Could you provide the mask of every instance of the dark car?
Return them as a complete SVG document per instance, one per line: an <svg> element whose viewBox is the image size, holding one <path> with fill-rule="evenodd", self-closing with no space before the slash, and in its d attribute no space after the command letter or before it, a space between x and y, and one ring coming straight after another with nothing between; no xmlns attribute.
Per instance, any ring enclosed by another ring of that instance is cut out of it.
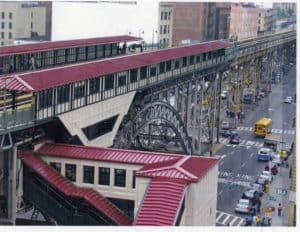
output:
<svg viewBox="0 0 300 232"><path fill-rule="evenodd" d="M239 144L240 143L240 139L238 135L232 135L231 134L229 143L232 144Z"/></svg>
<svg viewBox="0 0 300 232"><path fill-rule="evenodd" d="M259 198L259 192L253 189L249 189L245 191L242 196L242 199L249 199L253 205L257 205L256 204Z"/></svg>
<svg viewBox="0 0 300 232"><path fill-rule="evenodd" d="M238 136L237 135L239 134L235 131L231 130L221 130L220 132L221 136L226 137L230 137L234 135Z"/></svg>

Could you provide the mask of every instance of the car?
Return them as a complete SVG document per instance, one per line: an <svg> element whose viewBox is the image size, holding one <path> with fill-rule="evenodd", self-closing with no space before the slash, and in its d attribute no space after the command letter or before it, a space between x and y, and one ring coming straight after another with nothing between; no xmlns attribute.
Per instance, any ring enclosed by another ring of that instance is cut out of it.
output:
<svg viewBox="0 0 300 232"><path fill-rule="evenodd" d="M221 130L220 132L221 136L225 137L229 137L233 135L237 135L239 134L235 131L228 129L230 130Z"/></svg>
<svg viewBox="0 0 300 232"><path fill-rule="evenodd" d="M264 148L260 148L257 154L257 160L262 161L268 161L272 159L272 153L273 153L271 149L270 148L266 148L262 147Z"/></svg>
<svg viewBox="0 0 300 232"><path fill-rule="evenodd" d="M259 184L263 186L263 185L268 184L268 180L264 179L266 178L258 177L255 182L257 184Z"/></svg>
<svg viewBox="0 0 300 232"><path fill-rule="evenodd" d="M248 199L240 199L237 204L235 208L235 212L243 213L247 213L245 214L249 213L250 210L252 205L251 204L250 200Z"/></svg>
<svg viewBox="0 0 300 232"><path fill-rule="evenodd" d="M221 129L230 129L229 126L229 121L222 121L221 125Z"/></svg>
<svg viewBox="0 0 300 232"><path fill-rule="evenodd" d="M269 183L272 182L273 178L272 175L266 175L262 173L263 174L260 174L259 178L261 178L267 180Z"/></svg>
<svg viewBox="0 0 300 232"><path fill-rule="evenodd" d="M227 91L225 90L223 91L222 91L221 95L221 99L225 100L227 97Z"/></svg>
<svg viewBox="0 0 300 232"><path fill-rule="evenodd" d="M262 98L265 97L265 93L261 91L258 93L258 96Z"/></svg>
<svg viewBox="0 0 300 232"><path fill-rule="evenodd" d="M285 103L291 104L292 102L292 97L291 96L287 96L284 100L284 104Z"/></svg>
<svg viewBox="0 0 300 232"><path fill-rule="evenodd" d="M232 144L239 144L240 142L240 137L237 135L231 135L230 138L229 143Z"/></svg>
<svg viewBox="0 0 300 232"><path fill-rule="evenodd" d="M264 193L263 190L263 186L260 184L255 183L251 183L250 186L251 189L256 190L259 194L260 198Z"/></svg>
<svg viewBox="0 0 300 232"><path fill-rule="evenodd" d="M259 192L257 190L253 189L248 189L243 193L242 198L243 199L247 199L251 201L252 205L256 205L257 201L259 198Z"/></svg>

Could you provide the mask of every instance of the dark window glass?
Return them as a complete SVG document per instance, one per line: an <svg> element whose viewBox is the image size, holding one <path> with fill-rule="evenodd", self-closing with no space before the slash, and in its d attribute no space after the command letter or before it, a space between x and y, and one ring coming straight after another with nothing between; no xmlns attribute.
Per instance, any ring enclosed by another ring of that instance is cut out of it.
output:
<svg viewBox="0 0 300 232"><path fill-rule="evenodd" d="M61 171L61 163L55 162L50 162L50 166L54 168L56 171L60 173Z"/></svg>
<svg viewBox="0 0 300 232"><path fill-rule="evenodd" d="M83 183L87 183L94 184L94 167L92 166L83 166Z"/></svg>
<svg viewBox="0 0 300 232"><path fill-rule="evenodd" d="M165 71L165 62L161 62L159 65L159 74L166 72Z"/></svg>
<svg viewBox="0 0 300 232"><path fill-rule="evenodd" d="M110 132L111 132L118 117L118 115L116 115L114 116L104 120L97 123L84 128L82 128L82 130L88 139L89 140L91 140L98 137Z"/></svg>
<svg viewBox="0 0 300 232"><path fill-rule="evenodd" d="M175 62L175 69L178 69L180 66L180 62L181 61L177 60Z"/></svg>
<svg viewBox="0 0 300 232"><path fill-rule="evenodd" d="M147 77L147 66L143 66L145 67L141 67L140 72L140 79L146 79Z"/></svg>
<svg viewBox="0 0 300 232"><path fill-rule="evenodd" d="M1 18L4 19L5 17L5 12L1 12Z"/></svg>
<svg viewBox="0 0 300 232"><path fill-rule="evenodd" d="M161 20L163 20L163 17L164 13L162 11L161 13Z"/></svg>
<svg viewBox="0 0 300 232"><path fill-rule="evenodd" d="M1 32L1 38L4 39L4 32Z"/></svg>
<svg viewBox="0 0 300 232"><path fill-rule="evenodd" d="M208 53L203 53L203 59L201 60L206 61L206 54Z"/></svg>
<svg viewBox="0 0 300 232"><path fill-rule="evenodd" d="M164 19L167 20L167 18L168 12L165 12L164 15Z"/></svg>
<svg viewBox="0 0 300 232"><path fill-rule="evenodd" d="M133 83L137 81L137 69L134 69L130 70L130 83Z"/></svg>
<svg viewBox="0 0 300 232"><path fill-rule="evenodd" d="M120 87L121 86L125 86L126 84L126 75L121 75L123 76L118 76L118 86Z"/></svg>
<svg viewBox="0 0 300 232"><path fill-rule="evenodd" d="M109 90L114 88L114 77L113 75L109 75L105 77L105 90Z"/></svg>
<svg viewBox="0 0 300 232"><path fill-rule="evenodd" d="M65 177L69 180L75 182L76 180L76 165L74 164L65 164Z"/></svg>
<svg viewBox="0 0 300 232"><path fill-rule="evenodd" d="M98 78L92 78L94 79L90 79L89 94L91 94L98 93L100 90L100 79Z"/></svg>
<svg viewBox="0 0 300 232"><path fill-rule="evenodd" d="M168 12L168 18L170 21L171 16L171 12Z"/></svg>
<svg viewBox="0 0 300 232"><path fill-rule="evenodd" d="M102 185L110 185L110 168L103 167L99 167L99 184Z"/></svg>
<svg viewBox="0 0 300 232"><path fill-rule="evenodd" d="M65 85L65 86L58 87L57 90L57 102L58 104L62 103L67 102L69 101L70 91L70 87L69 85Z"/></svg>
<svg viewBox="0 0 300 232"><path fill-rule="evenodd" d="M9 19L12 19L13 15L13 13L11 12L9 12Z"/></svg>
<svg viewBox="0 0 300 232"><path fill-rule="evenodd" d="M208 60L210 60L212 56L212 52L209 52L208 55Z"/></svg>
<svg viewBox="0 0 300 232"><path fill-rule="evenodd" d="M114 185L120 187L125 187L126 185L126 170L124 169L115 169L115 172Z"/></svg>
<svg viewBox="0 0 300 232"><path fill-rule="evenodd" d="M74 89L74 97L75 99L83 97L85 92L85 86L83 85L79 86L76 86Z"/></svg>
<svg viewBox="0 0 300 232"><path fill-rule="evenodd" d="M156 67L151 67L150 70L150 76L155 76L156 74Z"/></svg>
<svg viewBox="0 0 300 232"><path fill-rule="evenodd" d="M13 33L9 32L9 39L12 39L12 34Z"/></svg>
<svg viewBox="0 0 300 232"><path fill-rule="evenodd" d="M52 89L48 90L45 90L40 92L39 95L39 107L40 109L50 107L52 106Z"/></svg>
<svg viewBox="0 0 300 232"><path fill-rule="evenodd" d="M5 27L5 23L3 22L1 22L1 28L4 29Z"/></svg>
<svg viewBox="0 0 300 232"><path fill-rule="evenodd" d="M136 176L135 178L136 171L133 171L132 182L132 188L135 188L136 184Z"/></svg>
<svg viewBox="0 0 300 232"><path fill-rule="evenodd" d="M190 62L190 64L194 64L194 56L190 56L189 58Z"/></svg>
<svg viewBox="0 0 300 232"><path fill-rule="evenodd" d="M183 60L183 66L184 68L187 64L187 57L184 57Z"/></svg>
<svg viewBox="0 0 300 232"><path fill-rule="evenodd" d="M172 66L171 67L172 62L171 61L167 61L166 64L166 70L167 72L171 70Z"/></svg>
<svg viewBox="0 0 300 232"><path fill-rule="evenodd" d="M199 63L200 61L200 56L196 56L196 62Z"/></svg>

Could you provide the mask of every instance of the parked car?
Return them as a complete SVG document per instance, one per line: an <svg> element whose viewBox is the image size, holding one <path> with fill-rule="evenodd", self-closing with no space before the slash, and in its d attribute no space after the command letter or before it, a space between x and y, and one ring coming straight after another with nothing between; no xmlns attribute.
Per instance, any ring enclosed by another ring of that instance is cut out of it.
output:
<svg viewBox="0 0 300 232"><path fill-rule="evenodd" d="M237 204L235 208L235 212L244 213L248 213L251 207L251 203L249 199L240 199Z"/></svg>
<svg viewBox="0 0 300 232"><path fill-rule="evenodd" d="M291 104L292 102L292 97L291 96L287 96L284 100L284 104L285 103Z"/></svg>
<svg viewBox="0 0 300 232"><path fill-rule="evenodd" d="M242 199L247 199L251 201L252 205L256 205L257 201L259 198L259 194L257 190L252 189L247 189L244 193L243 192Z"/></svg>
<svg viewBox="0 0 300 232"><path fill-rule="evenodd" d="M268 181L269 183L273 181L273 179L272 175L270 171L263 171L260 175L259 177L264 179Z"/></svg>
<svg viewBox="0 0 300 232"><path fill-rule="evenodd" d="M231 134L229 143L232 144L239 144L240 142L240 137L237 135L232 135Z"/></svg>
<svg viewBox="0 0 300 232"><path fill-rule="evenodd" d="M221 95L221 99L225 100L227 97L227 91L225 90L223 91L222 91Z"/></svg>
<svg viewBox="0 0 300 232"><path fill-rule="evenodd" d="M230 130L224 130L224 129L220 131L221 136L225 137L229 137L233 135L237 135L239 134L235 131L228 129Z"/></svg>
<svg viewBox="0 0 300 232"><path fill-rule="evenodd" d="M251 189L256 190L259 194L259 196L262 196L264 194L263 190L263 186L261 184L253 183L250 185Z"/></svg>
<svg viewBox="0 0 300 232"><path fill-rule="evenodd" d="M266 178L258 177L255 182L257 184L259 184L263 186L266 184L268 184L268 180L264 179Z"/></svg>

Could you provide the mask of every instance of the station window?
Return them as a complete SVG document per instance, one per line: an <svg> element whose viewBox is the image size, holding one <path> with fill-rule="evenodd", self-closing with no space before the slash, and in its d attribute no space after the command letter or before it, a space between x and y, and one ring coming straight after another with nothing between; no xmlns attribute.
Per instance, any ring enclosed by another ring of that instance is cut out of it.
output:
<svg viewBox="0 0 300 232"><path fill-rule="evenodd" d="M67 102L69 101L70 91L70 86L68 85L63 85L65 86L61 86L57 88L57 102L58 104L62 103Z"/></svg>
<svg viewBox="0 0 300 232"><path fill-rule="evenodd" d="M88 139L88 140L92 140L96 138L112 131L114 127L116 121L118 117L118 115L114 115L116 116L111 117L94 124L84 128L82 128L82 130Z"/></svg>
<svg viewBox="0 0 300 232"><path fill-rule="evenodd" d="M169 61L166 61L166 72L170 71L172 67L172 63L170 59Z"/></svg>
<svg viewBox="0 0 300 232"><path fill-rule="evenodd" d="M69 180L75 182L76 180L76 165L74 164L65 164L65 177Z"/></svg>
<svg viewBox="0 0 300 232"><path fill-rule="evenodd" d="M45 90L40 92L39 95L38 100L39 98L39 108L41 109L49 107L53 106L52 105L52 91L53 93L52 89L48 89L50 90Z"/></svg>
<svg viewBox="0 0 300 232"><path fill-rule="evenodd" d="M151 77L156 75L156 67L151 67L150 70L150 75Z"/></svg>
<svg viewBox="0 0 300 232"><path fill-rule="evenodd" d="M99 167L99 184L102 185L110 185L110 168L104 167Z"/></svg>
<svg viewBox="0 0 300 232"><path fill-rule="evenodd" d="M56 171L60 173L61 171L61 163L57 162L50 162L50 166L54 168Z"/></svg>
<svg viewBox="0 0 300 232"><path fill-rule="evenodd" d="M97 77L97 78L90 79L89 84L90 84L89 87L89 94L94 94L99 92L100 90L100 78Z"/></svg>
<svg viewBox="0 0 300 232"><path fill-rule="evenodd" d="M66 58L65 51L67 50L63 49L58 49L60 50L56 50L56 63L60 64L65 63Z"/></svg>
<svg viewBox="0 0 300 232"><path fill-rule="evenodd" d="M75 99L84 97L85 90L85 86L83 85L79 85L81 86L75 86L74 91L74 97Z"/></svg>
<svg viewBox="0 0 300 232"><path fill-rule="evenodd" d="M179 60L175 60L175 69L178 69L180 66L180 61Z"/></svg>
<svg viewBox="0 0 300 232"><path fill-rule="evenodd" d="M87 49L87 58L90 59L94 59L95 57L95 53L96 49L95 46L89 46Z"/></svg>
<svg viewBox="0 0 300 232"><path fill-rule="evenodd" d="M136 185L136 178L135 174L136 176L136 171L133 171L132 176L132 188L135 189Z"/></svg>
<svg viewBox="0 0 300 232"><path fill-rule="evenodd" d="M94 184L94 167L92 166L83 166L83 183L87 183Z"/></svg>
<svg viewBox="0 0 300 232"><path fill-rule="evenodd" d="M120 75L122 76L118 76L118 87L125 86L126 84L126 75Z"/></svg>
<svg viewBox="0 0 300 232"><path fill-rule="evenodd" d="M183 57L183 61L182 65L183 67L187 66L187 57Z"/></svg>
<svg viewBox="0 0 300 232"><path fill-rule="evenodd" d="M133 83L137 81L137 69L134 69L130 70L130 83Z"/></svg>
<svg viewBox="0 0 300 232"><path fill-rule="evenodd" d="M206 54L208 53L203 53L202 57L203 55L203 59L201 60L206 61Z"/></svg>
<svg viewBox="0 0 300 232"><path fill-rule="evenodd" d="M161 62L159 65L159 74L161 74L165 72L165 62Z"/></svg>
<svg viewBox="0 0 300 232"><path fill-rule="evenodd" d="M67 60L69 63L72 62L76 61L76 48L69 48L67 51Z"/></svg>
<svg viewBox="0 0 300 232"><path fill-rule="evenodd" d="M86 60L86 51L85 47L79 47L81 48L77 48L77 59L78 61L82 60Z"/></svg>
<svg viewBox="0 0 300 232"><path fill-rule="evenodd" d="M194 56L190 56L189 59L191 65L194 64Z"/></svg>
<svg viewBox="0 0 300 232"><path fill-rule="evenodd" d="M105 90L109 90L114 88L114 75L107 75L105 78Z"/></svg>
<svg viewBox="0 0 300 232"><path fill-rule="evenodd" d="M120 187L125 187L126 185L126 170L124 169L115 169L115 172L114 185Z"/></svg>
<svg viewBox="0 0 300 232"><path fill-rule="evenodd" d="M144 66L140 68L140 79L146 79L147 77L147 66Z"/></svg>
<svg viewBox="0 0 300 232"><path fill-rule="evenodd" d="M200 55L196 56L196 62L199 63L200 61Z"/></svg>
<svg viewBox="0 0 300 232"><path fill-rule="evenodd" d="M208 60L211 60L212 56L212 52L209 52L208 55Z"/></svg>

